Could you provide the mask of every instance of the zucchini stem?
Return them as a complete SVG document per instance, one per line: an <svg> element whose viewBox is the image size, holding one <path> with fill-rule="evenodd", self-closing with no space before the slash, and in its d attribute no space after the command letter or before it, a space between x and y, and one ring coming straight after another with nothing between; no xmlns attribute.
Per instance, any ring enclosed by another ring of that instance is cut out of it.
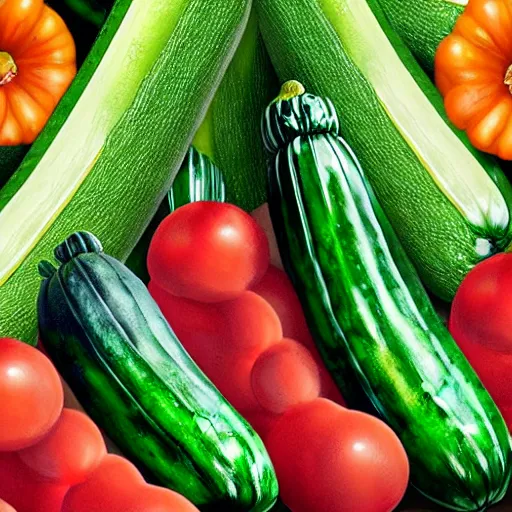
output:
<svg viewBox="0 0 512 512"><path fill-rule="evenodd" d="M18 70L17 66L12 56L7 52L0 51L0 86L5 85L12 81L17 74Z"/></svg>
<svg viewBox="0 0 512 512"><path fill-rule="evenodd" d="M283 101L288 100L301 95L305 93L305 89L303 85L299 82L295 80L289 80L282 85L280 92L278 96L274 101Z"/></svg>

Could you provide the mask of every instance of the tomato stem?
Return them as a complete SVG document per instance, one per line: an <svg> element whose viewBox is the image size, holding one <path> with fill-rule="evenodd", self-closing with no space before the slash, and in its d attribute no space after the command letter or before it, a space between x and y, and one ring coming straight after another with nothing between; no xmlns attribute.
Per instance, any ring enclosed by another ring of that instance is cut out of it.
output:
<svg viewBox="0 0 512 512"><path fill-rule="evenodd" d="M504 80L504 84L509 86L509 90L512 95L512 63L508 68L506 72Z"/></svg>
<svg viewBox="0 0 512 512"><path fill-rule="evenodd" d="M10 54L6 52L0 51L0 86L5 85L12 81L17 74L18 70L17 66L13 58Z"/></svg>

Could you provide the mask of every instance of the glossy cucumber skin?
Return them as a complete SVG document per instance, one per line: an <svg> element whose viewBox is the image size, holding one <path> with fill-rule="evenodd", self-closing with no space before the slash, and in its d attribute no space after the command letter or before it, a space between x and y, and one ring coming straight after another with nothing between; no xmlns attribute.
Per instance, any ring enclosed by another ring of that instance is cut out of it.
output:
<svg viewBox="0 0 512 512"><path fill-rule="evenodd" d="M417 0L413 2L405 0L378 0L389 21L394 29L407 45L426 72L433 76L434 68L434 59L437 48L441 42L452 30L456 21L464 10L465 6L448 0Z"/></svg>
<svg viewBox="0 0 512 512"><path fill-rule="evenodd" d="M115 128L85 181L80 186L69 203L7 282L0 287L0 335L14 337L35 344L37 334L36 299L39 286L37 262L50 256L54 247L70 233L81 229L93 232L102 238L106 249L115 258L125 260L140 238L167 192L230 60L244 29L250 10L250 0L222 0L206 4L199 0L189 0L166 45L139 89L135 101ZM0 211L18 191L40 161L86 87L109 45L130 5L131 0L118 0L85 63L40 136L33 145L16 173L0 192Z"/></svg>
<svg viewBox="0 0 512 512"><path fill-rule="evenodd" d="M191 146L166 198L161 204L145 232L126 261L125 265L145 283L149 283L150 277L148 273L146 263L149 246L154 233L163 219L173 211L181 206L194 201L213 201L224 202L226 197L226 191L224 179L221 172L208 157Z"/></svg>
<svg viewBox="0 0 512 512"><path fill-rule="evenodd" d="M86 411L131 460L135 462L151 479L186 496L203 510L250 511L268 511L276 501L278 489L274 470L263 444L255 432L227 402L187 354L142 282L118 261L101 252L90 234L74 234L55 252L62 265L55 271L46 262L41 266L43 277L38 303L40 336L46 350Z"/></svg>
<svg viewBox="0 0 512 512"><path fill-rule="evenodd" d="M484 228L475 229L450 202L432 179L411 147L390 119L371 85L355 65L324 12L320 3L332 5L343 3L338 0L256 0L262 32L274 66L281 80L297 79L308 91L331 99L342 118L342 133L360 161L380 203L427 288L443 300L450 302L466 273L484 258L477 249L480 242L489 242L490 255L507 247L512 238L511 223L503 230L492 225L492 221ZM375 0L366 0L368 5L374 13L400 58L439 114L448 124L442 99L432 83L400 39L392 30ZM453 130L481 164L482 169L497 183L510 211L512 188L495 160L486 157L471 148L468 140L460 132ZM371 33L352 27L362 37L372 38Z"/></svg>
<svg viewBox="0 0 512 512"><path fill-rule="evenodd" d="M338 135L338 123L325 124L336 115L333 108L312 95L305 95L300 103L282 102L269 108L264 127L271 126L275 134L286 134L281 140L267 138L267 145L275 154L269 168L270 212L284 265L295 286L322 357L349 405L377 414L389 424L400 438L409 456L413 484L434 501L454 510L481 512L504 496L510 481L512 457L508 430L496 406L433 309L414 269L375 198L351 149ZM286 126L296 126L306 111L323 122L320 130L306 120L297 134L286 131Z"/></svg>

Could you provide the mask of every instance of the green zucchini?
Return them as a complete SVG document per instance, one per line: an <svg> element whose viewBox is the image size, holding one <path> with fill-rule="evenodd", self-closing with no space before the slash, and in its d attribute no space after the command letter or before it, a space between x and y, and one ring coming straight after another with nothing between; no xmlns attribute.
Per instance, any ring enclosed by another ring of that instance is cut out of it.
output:
<svg viewBox="0 0 512 512"><path fill-rule="evenodd" d="M433 76L434 66L434 59L437 48L442 40L451 32L457 19L463 12L469 0L417 0L413 1L401 0L378 0L387 18L395 30L407 45L426 72Z"/></svg>
<svg viewBox="0 0 512 512"><path fill-rule="evenodd" d="M71 233L81 229L94 232L101 237L108 252L118 259L125 260L145 230L168 190L240 39L250 13L250 0L218 0L206 3L199 0L117 0L113 9L85 63L44 129L11 179L0 192L0 335L15 337L31 343L37 338L36 299L39 282L36 267L39 260L48 258L57 243Z"/></svg>
<svg viewBox="0 0 512 512"><path fill-rule="evenodd" d="M193 140L193 146L217 168L222 169L226 198L208 195L214 200L226 200L239 206L247 211L251 211L266 201L266 155L260 143L259 120L261 113L271 99L278 82L258 28L256 13L252 11L244 34L206 115ZM127 266L145 282L149 279L145 260L150 241L154 232L165 215L169 213L168 202L164 201L135 249L127 261ZM202 171L197 177L202 182L202 176L207 177Z"/></svg>
<svg viewBox="0 0 512 512"><path fill-rule="evenodd" d="M194 139L195 147L210 158L222 171L226 184L227 201L240 207L249 212L266 202L266 155L260 143L259 119L268 102L272 99L279 84L258 27L258 19L253 9L246 29L239 46L217 92L206 116Z"/></svg>
<svg viewBox="0 0 512 512"><path fill-rule="evenodd" d="M508 430L496 406L434 310L414 269L376 199L352 150L339 135L339 122L331 100L307 94L294 82L284 85L282 96L267 109L263 125L265 145L273 156L269 169L270 213L284 265L294 284L321 355L349 405L372 411L386 421L400 437L410 459L412 483L423 493L439 504L457 511L483 511L503 497L508 487L512 469L512 454Z"/></svg>
<svg viewBox="0 0 512 512"><path fill-rule="evenodd" d="M343 135L358 156L378 199L427 287L443 300L451 300L464 276L481 260L507 247L512 238L510 211L512 189L496 162L472 148L465 134L454 129L446 118L442 98L401 40L392 30L375 0L257 0L261 29L278 74L283 81L294 77L313 93L329 97L343 117Z"/></svg>
<svg viewBox="0 0 512 512"><path fill-rule="evenodd" d="M188 203L196 201L215 201L224 202L226 195L224 179L221 172L206 155L201 153L191 146L167 196L167 200L164 200L143 235L126 261L126 266L133 272L145 283L149 283L150 278L147 269L146 260L149 246L154 233L161 221L174 210Z"/></svg>
<svg viewBox="0 0 512 512"><path fill-rule="evenodd" d="M72 235L56 248L55 255L61 266L57 269L46 260L39 267L43 280L38 300L39 330L44 347L86 411L125 454L155 481L184 495L204 510L219 511L267 511L274 505L278 494L277 480L268 455L261 440L248 424L227 402L187 354L142 282L121 263L103 252L100 242L92 234L80 232Z"/></svg>

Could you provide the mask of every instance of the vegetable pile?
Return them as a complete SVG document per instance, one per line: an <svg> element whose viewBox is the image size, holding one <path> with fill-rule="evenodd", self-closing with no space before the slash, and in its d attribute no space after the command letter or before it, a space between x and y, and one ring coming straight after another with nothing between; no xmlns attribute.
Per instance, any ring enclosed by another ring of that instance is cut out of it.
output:
<svg viewBox="0 0 512 512"><path fill-rule="evenodd" d="M107 449L100 430L83 412L63 407L63 390L59 375L47 357L34 348L16 340L5 338L0 340L0 386L2 423L0 429L0 511L32 512L38 510L49 512L124 512L128 510L162 511L191 512L198 511L189 501L172 491L148 485L135 467L125 459L117 455L107 454Z"/></svg>
<svg viewBox="0 0 512 512"><path fill-rule="evenodd" d="M509 325L512 308L508 295L512 279L512 176L512 5L509 0L267 0L47 0L0 0L0 512L217 512L403 512L418 509L482 512L511 500L512 456L512 342Z"/></svg>

